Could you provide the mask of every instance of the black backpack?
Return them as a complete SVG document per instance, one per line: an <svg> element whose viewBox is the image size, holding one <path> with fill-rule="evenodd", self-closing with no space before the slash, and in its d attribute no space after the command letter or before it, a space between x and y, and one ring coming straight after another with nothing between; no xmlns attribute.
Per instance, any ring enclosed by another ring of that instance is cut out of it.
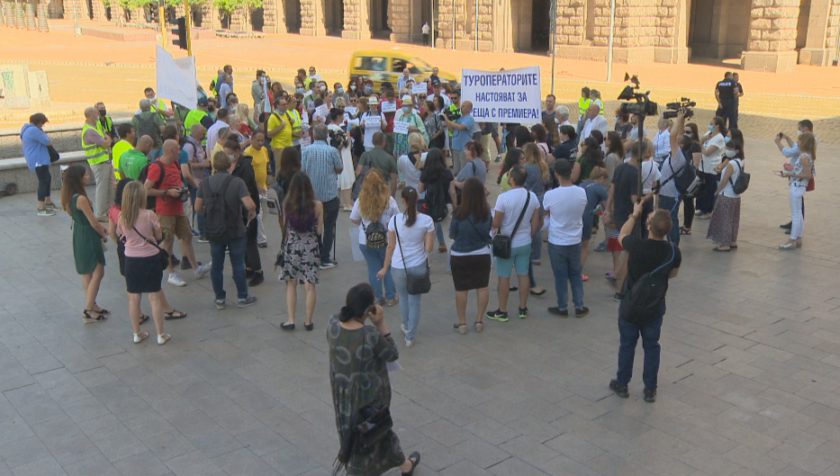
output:
<svg viewBox="0 0 840 476"><path fill-rule="evenodd" d="M740 172L738 178L733 182L730 175L729 181L732 186L734 192L739 195L744 193L748 188L750 181L750 174L743 171L743 169L738 161L734 160L730 162L738 166Z"/></svg>
<svg viewBox="0 0 840 476"><path fill-rule="evenodd" d="M356 178L353 185L351 192L351 198L353 201L357 200L360 193L363 181L365 177L370 169L370 165L364 165L360 173Z"/></svg>
<svg viewBox="0 0 840 476"><path fill-rule="evenodd" d="M379 219L373 221L366 227L362 224L363 229L365 233L365 243L368 248L377 249L384 247L387 243L387 230L380 220L381 218L381 213Z"/></svg>
<svg viewBox="0 0 840 476"><path fill-rule="evenodd" d="M676 171L673 170L672 161L673 153L668 160L668 164L671 169L672 175L660 184L660 188L673 179L677 191L682 195L687 197L689 189L695 180L697 176L696 168L695 168L691 159L685 158L685 165Z"/></svg>
<svg viewBox="0 0 840 476"><path fill-rule="evenodd" d="M230 183L235 177L231 175L227 175L223 180L219 189L214 191L211 182L208 182L209 197L206 198L204 204L204 215L205 233L210 242L225 242L233 240L237 238L237 231L238 225L237 221L229 217L228 213L230 208L227 204L225 198L226 191Z"/></svg>
<svg viewBox="0 0 840 476"><path fill-rule="evenodd" d="M157 189L157 188L163 180L165 175L165 171L164 164L158 160L154 160L154 161L147 163L141 170L138 175L137 179L141 184L145 184L146 180L147 180L148 170L151 165L157 163L160 168L160 179L154 183L153 188ZM150 210L154 210L156 202L156 197L152 196L147 196L146 209Z"/></svg>
<svg viewBox="0 0 840 476"><path fill-rule="evenodd" d="M675 245L670 244L672 253L667 261L652 271L643 275L630 287L628 286L629 280L625 279L622 299L619 306L619 317L628 322L639 326L643 326L656 316L656 312L668 289L668 275L659 272L673 262L675 255Z"/></svg>
<svg viewBox="0 0 840 476"><path fill-rule="evenodd" d="M445 187L445 183L442 177L436 181L426 186L425 195L425 213L432 218L435 223L439 223L445 219L448 213L446 202L447 191Z"/></svg>

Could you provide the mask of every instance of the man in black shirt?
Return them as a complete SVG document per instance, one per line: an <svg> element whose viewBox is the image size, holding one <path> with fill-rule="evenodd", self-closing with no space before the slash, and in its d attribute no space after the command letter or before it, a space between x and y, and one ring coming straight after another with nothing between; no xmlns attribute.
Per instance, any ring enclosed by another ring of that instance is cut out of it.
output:
<svg viewBox="0 0 840 476"><path fill-rule="evenodd" d="M672 226L671 219L668 211L660 209L651 214L647 224L638 224L649 228L649 239L642 239L634 230L643 210L643 203L653 195L650 195L635 205L633 212L621 228L619 239L628 255L627 289L631 289L634 283L648 273L667 263L658 273L663 273L670 279L677 276L681 262L681 256L679 248L667 242L666 237ZM665 299L664 294L654 317L641 325L630 322L619 317L618 322L620 341L616 379L611 380L609 387L620 397L625 398L629 396L628 385L632 377L633 364L636 344L641 334L644 353L643 376L645 401L651 403L655 401L660 357L660 346L659 341L665 310Z"/></svg>
<svg viewBox="0 0 840 476"><path fill-rule="evenodd" d="M730 122L730 128L737 128L737 122L739 114L739 102L740 98L744 95L743 87L739 81L739 74L734 72L732 78L735 85L734 90L735 111L734 115L735 121L733 126Z"/></svg>
<svg viewBox="0 0 840 476"><path fill-rule="evenodd" d="M736 83L732 78L732 72L725 72L725 78L717 83L715 90L715 94L718 105L716 114L724 119L725 123L728 123L728 128L737 128L736 99Z"/></svg>

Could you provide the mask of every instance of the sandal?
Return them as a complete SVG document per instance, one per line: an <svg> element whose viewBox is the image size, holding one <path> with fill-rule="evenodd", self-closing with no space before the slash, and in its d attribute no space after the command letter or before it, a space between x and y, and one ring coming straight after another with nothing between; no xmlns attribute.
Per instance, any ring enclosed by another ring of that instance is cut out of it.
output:
<svg viewBox="0 0 840 476"><path fill-rule="evenodd" d="M443 253L447 252L447 248L445 244L440 244L438 248L439 253Z"/></svg>
<svg viewBox="0 0 840 476"><path fill-rule="evenodd" d="M474 325L475 327L476 332L479 333L483 331L483 321L476 321Z"/></svg>
<svg viewBox="0 0 840 476"><path fill-rule="evenodd" d="M107 316L103 314L96 313L96 311L92 310L83 310L83 320L85 324L97 322L106 320ZM95 317L90 314L95 313Z"/></svg>
<svg viewBox="0 0 840 476"><path fill-rule="evenodd" d="M146 322L150 319L150 316L143 314L142 314L140 318L139 323L141 325Z"/></svg>
<svg viewBox="0 0 840 476"><path fill-rule="evenodd" d="M164 312L164 316L165 320L170 320L186 318L187 314L183 312L176 310L172 309L174 310L169 312Z"/></svg>
<svg viewBox="0 0 840 476"><path fill-rule="evenodd" d="M464 336L467 332L467 326L465 323L461 324L462 323L457 323L453 325L453 328L459 332Z"/></svg>
<svg viewBox="0 0 840 476"><path fill-rule="evenodd" d="M140 343L144 340L150 336L147 332L141 331L142 332L133 335L133 342L136 344Z"/></svg>
<svg viewBox="0 0 840 476"><path fill-rule="evenodd" d="M91 312L94 312L101 315L109 315L110 313L110 311L106 309L102 308L98 310L94 309L91 309Z"/></svg>
<svg viewBox="0 0 840 476"><path fill-rule="evenodd" d="M681 226L679 229L680 235L691 235L691 230Z"/></svg>
<svg viewBox="0 0 840 476"><path fill-rule="evenodd" d="M539 290L534 290L540 288L536 287L535 287L530 289L530 294L536 296L541 296L543 295L548 291L544 288L543 288Z"/></svg>
<svg viewBox="0 0 840 476"><path fill-rule="evenodd" d="M729 247L723 248L724 245L720 245L714 248L713 247L713 251L722 252L730 252L731 250L731 248Z"/></svg>
<svg viewBox="0 0 840 476"><path fill-rule="evenodd" d="M171 339L171 336L168 334L159 334L157 337L157 344L159 345L163 345Z"/></svg>
<svg viewBox="0 0 840 476"><path fill-rule="evenodd" d="M419 464L421 456L419 452L415 451L410 454L411 455L407 458L411 463L411 469L407 472L401 472L401 476L413 476L416 468Z"/></svg>

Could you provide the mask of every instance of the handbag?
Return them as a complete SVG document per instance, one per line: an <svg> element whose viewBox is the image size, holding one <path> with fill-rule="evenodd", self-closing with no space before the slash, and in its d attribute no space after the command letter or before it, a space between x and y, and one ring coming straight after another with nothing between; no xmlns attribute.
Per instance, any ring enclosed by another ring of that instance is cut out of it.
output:
<svg viewBox="0 0 840 476"><path fill-rule="evenodd" d="M150 244L151 244L159 250L158 256L163 272L169 267L170 263L170 256L168 252L160 247L157 243L147 238L142 234L133 226L134 231L145 241Z"/></svg>
<svg viewBox="0 0 840 476"><path fill-rule="evenodd" d="M499 232L493 237L492 246L492 254L497 257L503 259L509 259L512 251L512 237L515 235L527 209L529 204L531 192L526 190L526 202L510 235L505 235L501 234L501 227L499 227Z"/></svg>
<svg viewBox="0 0 840 476"><path fill-rule="evenodd" d="M814 191L815 189L815 179L813 175L809 178L809 179L808 183L806 187L806 192Z"/></svg>
<svg viewBox="0 0 840 476"><path fill-rule="evenodd" d="M406 270L408 294L415 295L425 294L429 292L431 288L430 273L430 268L428 262L428 258L425 261L425 269L422 275L413 275L408 272L408 268L406 265ZM400 253L405 266L405 260L395 216L394 219L394 226L397 240L400 248Z"/></svg>
<svg viewBox="0 0 840 476"><path fill-rule="evenodd" d="M47 148L50 160L50 163L54 163L56 162L60 159L60 155L52 145L48 145Z"/></svg>

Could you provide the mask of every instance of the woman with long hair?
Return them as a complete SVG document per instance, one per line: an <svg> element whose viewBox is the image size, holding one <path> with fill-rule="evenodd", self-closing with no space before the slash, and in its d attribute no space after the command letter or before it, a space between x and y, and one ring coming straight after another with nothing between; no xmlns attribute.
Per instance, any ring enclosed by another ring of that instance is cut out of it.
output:
<svg viewBox="0 0 840 476"><path fill-rule="evenodd" d="M590 136L586 138L583 142L584 147L579 152L577 160L578 164L580 164L580 173L576 183L578 184L583 181L588 180L591 172L594 167L599 167L606 168L602 152L596 139Z"/></svg>
<svg viewBox="0 0 840 476"><path fill-rule="evenodd" d="M430 216L417 212L418 191L411 187L405 187L400 194L404 211L394 216L388 223L388 242L384 264L377 274L377 278L383 278L390 268L400 297L399 304L402 322L401 329L405 335L406 347L413 347L420 318L420 294L413 295L408 293L408 275L419 276L424 274L428 267L428 254L431 250L434 242L433 233L435 225Z"/></svg>
<svg viewBox="0 0 840 476"><path fill-rule="evenodd" d="M501 192L504 192L510 189L510 186L508 176L509 171L514 167L523 163L524 159L524 155L521 148L512 148L507 151L496 181L500 186Z"/></svg>
<svg viewBox="0 0 840 476"><path fill-rule="evenodd" d="M416 133L410 133L408 139L409 151L405 154L398 157L397 164L398 169L405 182L405 186L410 186L416 188L419 186L419 182L422 172L423 165L428 154L424 151L426 147L422 134Z"/></svg>
<svg viewBox="0 0 840 476"><path fill-rule="evenodd" d="M426 116L424 119L424 125L429 139L428 148L437 148L442 149L445 144L446 129L443 127L444 123L440 116L443 106L443 99L436 95L432 100L426 102Z"/></svg>
<svg viewBox="0 0 840 476"><path fill-rule="evenodd" d="M546 128L540 124L536 124L531 127L531 131L537 145L542 153L542 158L546 161L550 154L551 148L547 142L548 138L548 134Z"/></svg>
<svg viewBox="0 0 840 476"><path fill-rule="evenodd" d="M542 205L544 196L548 186L551 182L551 175L545 162L542 158L542 152L536 143L528 142L523 147L523 157L524 161L523 166L527 174L524 188L534 193L537 197L540 203L539 212L540 221L544 212ZM533 272L533 265L541 265L542 235L542 230L538 227L532 236L529 270L530 290L531 294L538 296L546 292L545 288L537 286Z"/></svg>
<svg viewBox="0 0 840 476"><path fill-rule="evenodd" d="M542 126L546 132L546 139L544 142L549 146L549 151L553 151L556 146L560 144L560 140L558 127L553 117L544 115L542 119ZM537 133L532 126L532 132ZM550 156L550 152L546 154ZM539 136L538 141L539 143Z"/></svg>
<svg viewBox="0 0 840 476"><path fill-rule="evenodd" d="M394 431L389 428L376 442L374 448L365 451L360 444L354 444L356 428L368 410L377 411L389 411L392 393L387 363L396 361L399 357L398 349L385 321L384 309L376 303L374 293L369 284L361 283L350 288L340 312L330 318L327 333L331 390L334 404L335 420L340 443L340 448L333 473L360 476L378 476L398 466L403 476L412 476L422 456L416 451L406 458L401 448L399 439Z"/></svg>
<svg viewBox="0 0 840 476"><path fill-rule="evenodd" d="M387 241L373 241L380 236L372 236L370 243L367 237L369 231L373 233L372 225L378 228L377 222L382 225L382 230L386 230L389 220L395 215L399 213L399 208L395 199L390 196L390 190L379 169L371 168L364 178L358 198L354 204L350 216L350 221L355 225L359 226L359 245L366 262L368 271L368 280L374 291L377 303L392 306L397 304L396 289L390 268L381 279L377 277L377 272L384 267Z"/></svg>
<svg viewBox="0 0 840 476"><path fill-rule="evenodd" d="M84 324L105 320L111 312L97 305L96 299L104 273L105 260L103 244L107 242L107 231L97 220L86 193L85 188L89 180L89 174L86 168L80 165L72 165L64 171L60 196L61 208L73 218L73 253L75 262L76 272L81 275L82 285L86 297L83 315Z"/></svg>
<svg viewBox="0 0 840 476"><path fill-rule="evenodd" d="M118 230L125 240L125 275L129 306L129 313L132 326L134 343L139 343L148 337L148 333L140 330L140 324L144 321L140 309L140 301L143 293L147 294L151 307L157 335L157 343L162 346L170 339L170 335L164 333L163 324L164 316L186 317L185 313L175 310L168 302L161 287L163 272L159 256L160 250L156 244L163 236L157 216L153 211L145 209L146 199L146 188L139 182L134 181L127 184L123 192L122 207L118 221Z"/></svg>
<svg viewBox="0 0 840 476"><path fill-rule="evenodd" d="M294 330L298 283L305 284L306 308L305 327L308 332L314 329L312 321L316 302L316 286L319 281L320 256L319 251L320 241L319 237L323 230L323 204L317 200L309 178L305 173L296 173L291 178L283 205L283 215L286 226L286 236L283 243L283 269L279 279L286 282L287 322L280 325L283 330Z"/></svg>
<svg viewBox="0 0 840 476"><path fill-rule="evenodd" d="M250 137L254 130L258 129L258 124L254 121L253 116L249 111L249 106L245 103L240 103L236 106L235 115L241 120L241 125L240 132L246 137Z"/></svg>
<svg viewBox="0 0 840 476"><path fill-rule="evenodd" d="M441 186L447 191L446 196L447 203L453 206L457 203L454 182L454 176L449 168L446 164L446 160L441 149L432 149L428 152L418 188L418 193L425 198L425 192L432 186ZM441 223L435 223L435 236L439 244L438 251L442 253L447 251ZM424 206L427 205L424 198Z"/></svg>
<svg viewBox="0 0 840 476"><path fill-rule="evenodd" d="M743 171L745 158L742 143L736 140L732 140L726 144L724 154L728 161L722 172L721 180L716 191L715 209L712 214L708 229L707 236L719 245L712 249L716 251L727 252L737 248L737 238L739 229L741 200L739 194L734 191L733 185Z"/></svg>
<svg viewBox="0 0 840 476"><path fill-rule="evenodd" d="M692 122L685 124L683 137L680 141L680 146L686 160L691 160L696 168L699 167L702 157L698 129L696 124ZM682 197L683 209L684 216L682 225L679 230L681 235L691 235L691 230L695 213L695 201L694 197Z"/></svg>
<svg viewBox="0 0 840 476"><path fill-rule="evenodd" d="M490 233L491 218L485 194L484 184L477 178L471 177L464 182L461 197L461 205L456 209L449 227L449 235L454 241L451 248L450 264L456 295L456 310L460 321L453 327L462 334L467 333L466 314L467 295L469 290L477 290L477 316L474 324L476 332L483 331L483 319L489 300L489 280L491 264L489 232Z"/></svg>
<svg viewBox="0 0 840 476"><path fill-rule="evenodd" d="M789 178L791 216L792 214L790 237L787 242L779 246L779 250L789 250L801 247L804 228L804 218L802 204L804 194L815 173L815 161L817 157L817 148L814 133L804 132L798 136L797 143L800 152L798 156L791 157L790 162L792 169L781 172L780 176Z"/></svg>
<svg viewBox="0 0 840 476"><path fill-rule="evenodd" d="M119 217L122 207L122 201L124 190L127 184L134 180L125 177L116 184L114 202L109 209L108 214L109 221L108 228L108 234L111 239L117 246L117 254L119 262L120 275L125 276L125 243L124 236L118 232L118 227ZM139 324L145 323L150 317L142 313L138 301L136 312L140 315ZM129 309L129 315L135 310Z"/></svg>
<svg viewBox="0 0 840 476"><path fill-rule="evenodd" d="M608 174L607 178L611 183L614 171L618 164L623 163L624 158L625 156L624 143L619 133L615 131L609 131L605 140L607 151L604 161L605 168Z"/></svg>
<svg viewBox="0 0 840 476"><path fill-rule="evenodd" d="M523 126L517 126L514 130L514 146L518 148L524 148L525 144L535 142L535 137L527 127Z"/></svg>

